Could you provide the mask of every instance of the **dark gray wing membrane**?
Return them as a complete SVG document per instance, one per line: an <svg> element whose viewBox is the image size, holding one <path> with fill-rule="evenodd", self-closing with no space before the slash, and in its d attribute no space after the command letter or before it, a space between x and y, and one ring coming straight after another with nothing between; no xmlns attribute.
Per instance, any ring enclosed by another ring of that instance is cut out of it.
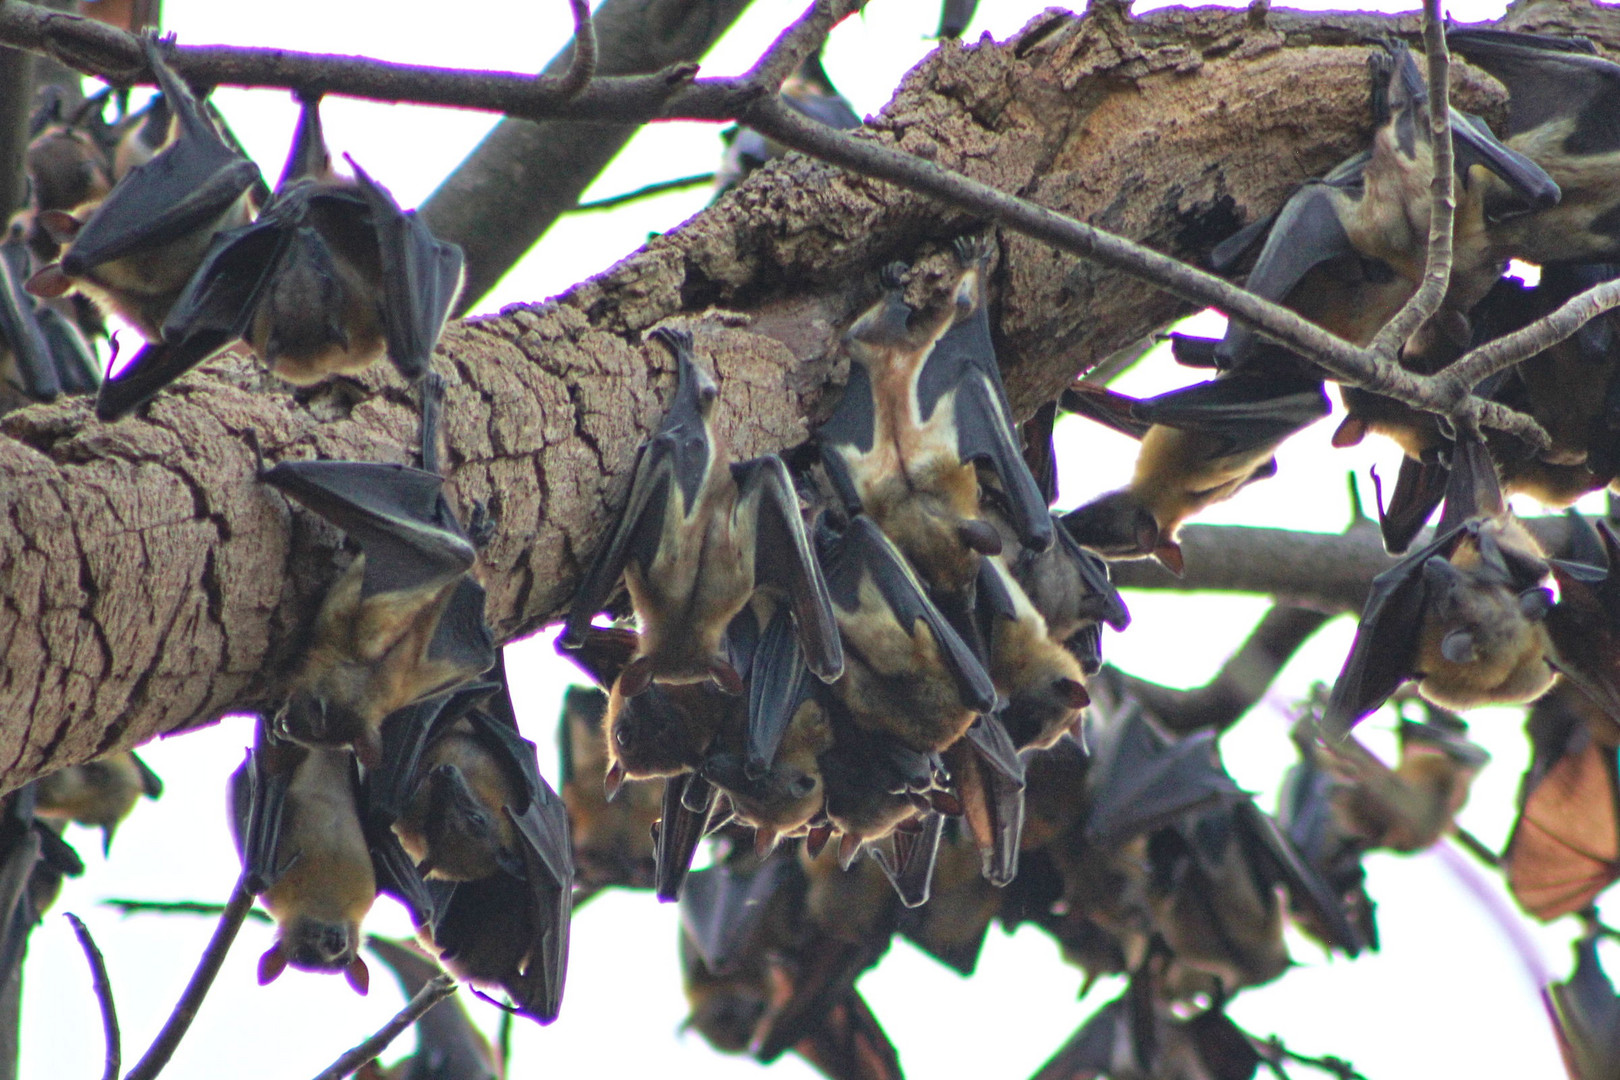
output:
<svg viewBox="0 0 1620 1080"><path fill-rule="evenodd" d="M1087 737L1094 750L1086 781L1091 801L1085 832L1092 841L1104 847L1116 847L1134 836L1151 831L1187 815L1247 798L1219 762L1214 733L1205 731L1172 740L1158 732L1135 702L1129 702L1117 716L1104 723L1088 722Z"/></svg>
<svg viewBox="0 0 1620 1080"><path fill-rule="evenodd" d="M859 511L861 503L858 487L843 456L836 448L848 446L862 454L870 453L875 444L876 404L870 374L864 365L852 361L843 393L832 415L817 429L816 438L827 474L846 511L853 514Z"/></svg>
<svg viewBox="0 0 1620 1080"><path fill-rule="evenodd" d="M0 246L0 356L8 354L19 386L30 399L37 401L53 401L63 389L52 358L51 348L35 316L35 300L22 288L29 275L30 257L26 246L19 242L9 241Z"/></svg>
<svg viewBox="0 0 1620 1080"><path fill-rule="evenodd" d="M186 86L160 58L154 41L143 42L146 58L179 125L179 134L165 150L129 172L89 218L61 259L63 273L80 278L96 266L127 255L156 248L218 220L261 177L256 166L226 141Z"/></svg>
<svg viewBox="0 0 1620 1080"><path fill-rule="evenodd" d="M367 554L362 596L416 588L448 580L471 569L477 554L442 495L442 476L401 465L340 461L284 461L262 474L260 478L309 508L351 536Z"/></svg>
<svg viewBox="0 0 1620 1080"><path fill-rule="evenodd" d="M459 246L436 239L414 212L403 212L387 190L376 183L350 158L350 163L362 194L370 208L381 259L383 286L383 312L390 359L404 377L414 380L426 372L440 334L460 292L464 274L464 257Z"/></svg>
<svg viewBox="0 0 1620 1080"><path fill-rule="evenodd" d="M1234 819L1253 857L1270 866L1273 878L1285 884L1294 903L1311 911L1316 918L1315 925L1324 931L1327 942L1354 958L1366 944L1345 915L1343 906L1320 874L1305 862L1291 840L1280 828L1273 818L1248 799L1233 806Z"/></svg>
<svg viewBox="0 0 1620 1080"><path fill-rule="evenodd" d="M566 648L577 648L583 641L592 619L606 605L631 558L644 567L650 564L663 541L667 516L676 510L678 494L683 527L691 523L695 503L713 462L713 446L709 438L703 410L705 395L713 397L713 384L702 378L692 361L689 336L666 330L663 337L678 361L678 384L674 401L654 436L638 450L628 501L606 541L598 549L582 581L566 621L561 641Z"/></svg>
<svg viewBox="0 0 1620 1080"><path fill-rule="evenodd" d="M1620 65L1590 53L1591 44L1574 39L1553 38L1501 30L1455 29L1448 32L1448 43L1459 55L1492 74L1508 88L1510 94L1507 133L1509 138L1570 117L1575 121L1561 148L1574 156L1604 154L1620 150Z"/></svg>
<svg viewBox="0 0 1620 1080"><path fill-rule="evenodd" d="M891 541L866 517L855 517L841 535L834 536L824 527L818 534L818 553L832 601L841 609L852 612L860 607L860 585L868 575L901 627L911 634L919 620L928 628L938 645L941 658L955 678L964 704L983 712L994 708L997 694L983 664L928 598L922 586Z"/></svg>
<svg viewBox="0 0 1620 1080"><path fill-rule="evenodd" d="M717 863L706 869L689 873L679 901L680 922L687 938L711 972L721 976L735 970L746 955L769 910L773 896L799 879L791 864L792 855L782 851L747 869L733 861Z"/></svg>
<svg viewBox="0 0 1620 1080"><path fill-rule="evenodd" d="M491 630L485 618L486 591L472 576L468 575L457 582L436 624L426 655L429 660L450 665L458 672L457 681L488 671L496 662L498 653Z"/></svg>
<svg viewBox="0 0 1620 1080"><path fill-rule="evenodd" d="M1138 417L1153 424L1199 432L1221 440L1220 456L1233 455L1277 444L1332 411L1320 380L1301 374L1292 377L1274 374L1263 377L1236 374L1207 381L1136 403L1133 412Z"/></svg>
<svg viewBox="0 0 1620 1080"><path fill-rule="evenodd" d="M749 778L763 777L773 767L777 752L795 713L811 691L811 684L791 615L786 607L776 606L760 637L752 659L748 682L749 706L744 769Z"/></svg>
<svg viewBox="0 0 1620 1080"><path fill-rule="evenodd" d="M1527 212L1556 205L1562 196L1560 188L1544 169L1529 158L1503 145L1490 131L1481 118L1452 109L1451 124L1454 141L1455 167L1459 175L1465 177L1468 170L1475 165L1483 166L1501 178L1523 202L1522 210Z"/></svg>
<svg viewBox="0 0 1620 1080"><path fill-rule="evenodd" d="M661 902L673 902L679 899L699 842L706 833L717 801L718 789L698 773L685 773L667 778L665 782L661 819L655 827L654 843L656 894Z"/></svg>
<svg viewBox="0 0 1620 1080"><path fill-rule="evenodd" d="M930 899L933 879L945 816L936 812L928 812L922 816L922 828L918 831L897 830L870 847L871 856L888 879L906 908L919 908Z"/></svg>

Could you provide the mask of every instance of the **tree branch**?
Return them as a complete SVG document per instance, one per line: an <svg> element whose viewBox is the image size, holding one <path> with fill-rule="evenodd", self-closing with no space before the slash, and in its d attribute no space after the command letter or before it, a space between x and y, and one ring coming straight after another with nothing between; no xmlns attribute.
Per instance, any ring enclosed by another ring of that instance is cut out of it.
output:
<svg viewBox="0 0 1620 1080"><path fill-rule="evenodd" d="M103 957L85 924L74 913L65 913L91 968L93 988L102 1019L105 1048L104 1080L117 1080L121 1064L121 1041L112 989Z"/></svg>
<svg viewBox="0 0 1620 1080"><path fill-rule="evenodd" d="M315 1077L315 1080L343 1080L384 1051L393 1040L441 1001L455 991L459 985L450 976L441 974L432 979L393 1017L374 1034L341 1056L330 1066Z"/></svg>
<svg viewBox="0 0 1620 1080"><path fill-rule="evenodd" d="M611 209L646 198L714 183L717 175L713 171L649 184L625 193L578 204L568 209L564 213L578 213L599 211Z"/></svg>

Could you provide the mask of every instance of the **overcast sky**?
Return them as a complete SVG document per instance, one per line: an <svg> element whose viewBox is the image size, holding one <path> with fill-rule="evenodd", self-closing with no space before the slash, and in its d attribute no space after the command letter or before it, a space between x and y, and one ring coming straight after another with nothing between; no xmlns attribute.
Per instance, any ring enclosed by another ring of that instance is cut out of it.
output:
<svg viewBox="0 0 1620 1080"><path fill-rule="evenodd" d="M1490 909L1460 879L1477 877L1505 911L1512 902L1461 858L1438 853L1367 860L1384 952L1351 963L1294 939L1298 970L1233 1002L1231 1013L1257 1035L1277 1034L1300 1052L1345 1056L1374 1080L1446 1076L1545 1077L1559 1072L1535 983ZM249 720L231 717L213 728L143 750L168 787L160 803L140 805L104 863L93 833L71 834L88 865L33 937L25 978L23 1076L41 1079L98 1075L102 1051L87 972L61 911L80 913L106 953L124 1032L126 1068L147 1045L188 977L212 922L178 917L120 917L99 904L107 896L223 901L237 872L224 814L224 782L252 738ZM597 898L577 916L562 1018L547 1030L519 1022L514 1075L632 1075L656 1071L660 1078L758 1076L751 1061L717 1056L696 1036L676 1033L685 1014L675 956L675 909L629 892ZM914 1077L1026 1077L1119 985L1107 980L1078 1002L1081 972L1063 964L1051 940L1028 928L1011 937L993 931L976 976L963 980L900 942L860 984ZM570 30L563 0L473 0L454 6L282 0L271 6L165 0L165 25L185 44L225 43L371 55L397 61L516 70L536 70L563 45ZM399 1008L395 987L375 964L370 997L357 998L342 980L292 971L262 990L252 974L271 930L250 923L167 1076L172 1079L309 1077ZM484 114L327 99L322 110L333 151L346 151L408 206L422 200L492 124ZM1259 597L1128 595L1134 621L1125 635L1108 634L1104 654L1127 670L1174 686L1202 684L1267 606ZM619 212L566 217L481 307L540 299L605 268L702 207L708 194L700 190L644 201ZM1331 418L1295 439L1279 456L1281 472L1203 519L1339 531L1348 517L1343 474L1381 460L1388 476L1398 453L1385 445L1330 452ZM938 0L880 0L836 32L825 57L831 76L862 114L879 111L903 73L931 48ZM1292 757L1284 709L1343 662L1354 624L1341 618L1304 647L1256 711L1223 740L1227 761L1243 786L1268 793ZM589 192L590 199L713 168L721 151L716 126L675 123L646 128ZM1469 717L1494 756L1462 821L1489 844L1500 845L1512 821L1512 797L1527 756L1516 710L1482 710ZM511 647L509 662L525 733L541 745L541 768L556 781L553 734L561 688L578 675L554 655L548 635ZM1081 502L1128 479L1134 449L1124 439L1072 418L1059 426L1065 505ZM215 98L267 175L278 173L297 110L285 92L222 90ZM704 63L707 75L743 71L803 4L761 0ZM967 38L1012 33L1045 5L1028 0L985 0ZM1116 385L1127 394L1155 393L1189 381L1186 370L1153 355ZM1544 965L1565 971L1572 925L1525 927ZM394 904L381 900L366 928L403 936L410 926ZM1500 3L1451 7L1459 21L1499 17ZM1392 755L1387 721L1362 727L1374 749ZM783 1078L814 1075L791 1055L772 1068ZM468 999L477 1021L493 1031L497 1013ZM410 1048L407 1035L386 1060Z"/></svg>

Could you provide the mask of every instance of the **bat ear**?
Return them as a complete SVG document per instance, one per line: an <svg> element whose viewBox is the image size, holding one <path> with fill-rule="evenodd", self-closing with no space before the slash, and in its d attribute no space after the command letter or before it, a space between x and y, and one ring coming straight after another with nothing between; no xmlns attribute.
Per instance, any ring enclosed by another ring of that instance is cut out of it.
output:
<svg viewBox="0 0 1620 1080"><path fill-rule="evenodd" d="M48 210L40 213L35 220L55 243L65 246L70 245L83 227L83 223L69 212L61 210Z"/></svg>
<svg viewBox="0 0 1620 1080"><path fill-rule="evenodd" d="M804 846L806 854L812 859L817 858L831 838L834 829L828 824L821 824L811 828L805 839Z"/></svg>
<svg viewBox="0 0 1620 1080"><path fill-rule="evenodd" d="M755 830L754 847L756 857L762 860L770 856L777 847L780 835L778 831L769 827L757 826Z"/></svg>
<svg viewBox="0 0 1620 1080"><path fill-rule="evenodd" d="M356 956L352 962L343 970L346 980L355 991L362 996L367 996L369 989L369 971L362 957Z"/></svg>
<svg viewBox="0 0 1620 1080"><path fill-rule="evenodd" d="M837 860L841 869L847 871L860 853L864 842L858 835L851 833L844 833L840 839L837 854Z"/></svg>
<svg viewBox="0 0 1620 1080"><path fill-rule="evenodd" d="M279 941L261 956L258 966L257 977L260 986L267 985L277 979L287 966L287 959Z"/></svg>
<svg viewBox="0 0 1620 1080"><path fill-rule="evenodd" d="M1152 557L1178 578L1183 575L1184 567L1184 560L1181 548L1176 541L1168 539L1162 539L1152 549Z"/></svg>
<svg viewBox="0 0 1620 1080"><path fill-rule="evenodd" d="M646 691L652 680L651 662L647 656L636 656L621 672L617 685L618 692L624 697L634 697Z"/></svg>
<svg viewBox="0 0 1620 1080"><path fill-rule="evenodd" d="M612 762L604 778L604 794L607 801L611 802L616 798L626 779L625 770L619 762Z"/></svg>
<svg viewBox="0 0 1620 1080"><path fill-rule="evenodd" d="M958 526L958 536L964 546L983 555L993 556L1001 554L1003 547L1001 536L993 526L983 520L971 519L962 521Z"/></svg>
<svg viewBox="0 0 1620 1080"><path fill-rule="evenodd" d="M382 762L382 747L379 733L368 726L364 726L353 741L352 748L356 758L368 770L377 768Z"/></svg>
<svg viewBox="0 0 1620 1080"><path fill-rule="evenodd" d="M62 271L59 263L52 263L42 268L31 276L25 284L25 290L35 297L56 298L64 295L72 289L73 281Z"/></svg>
<svg viewBox="0 0 1620 1080"><path fill-rule="evenodd" d="M1061 678L1055 681L1054 688L1059 698L1075 709L1083 708L1090 704L1091 699L1087 690L1083 683L1069 678Z"/></svg>
<svg viewBox="0 0 1620 1080"><path fill-rule="evenodd" d="M726 694L734 697L742 695L746 689L742 676L730 662L720 657L715 657L710 661L709 668L710 676L716 687Z"/></svg>
<svg viewBox="0 0 1620 1080"><path fill-rule="evenodd" d="M1331 438L1331 445L1335 448L1346 448L1359 445L1363 440L1370 429L1367 420L1352 415L1345 418L1335 431Z"/></svg>

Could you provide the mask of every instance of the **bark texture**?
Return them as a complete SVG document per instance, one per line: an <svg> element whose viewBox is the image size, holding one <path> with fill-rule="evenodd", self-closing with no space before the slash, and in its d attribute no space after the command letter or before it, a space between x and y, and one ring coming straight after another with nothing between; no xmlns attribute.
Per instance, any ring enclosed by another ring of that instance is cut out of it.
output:
<svg viewBox="0 0 1620 1080"><path fill-rule="evenodd" d="M274 707L325 587L345 560L339 534L256 481L252 433L269 462L290 456L412 461L416 427L414 392L383 368L295 396L240 357L207 364L132 419L102 426L84 401L29 408L0 420L0 788L236 710ZM557 616L626 491L636 447L658 421L674 384L665 350L641 343L645 330L669 318L691 323L721 385L721 423L738 458L799 444L847 370L836 349L840 329L877 294L876 269L894 258L916 263L911 289L923 301L942 277L945 241L976 226L920 197L794 156L768 168L720 204L555 300L469 321L447 331L435 364L450 385L445 430L447 470L463 516L478 499L499 522L483 558L491 622L502 641L529 634ZM1105 6L1086 18L1048 12L1006 44L944 45L908 76L870 135L1194 262L1236 227L1274 208L1290 187L1352 153L1368 135L1366 44L1340 44L1381 28L1410 30L1411 19L1168 10L1136 22ZM1178 303L1126 278L1003 236L992 311L1014 411L1027 415L1090 365L1179 315ZM1551 0L1519 15L1603 20L1600 38L1620 40L1615 11ZM1464 74L1460 106L1487 113L1502 93L1489 79Z"/></svg>

